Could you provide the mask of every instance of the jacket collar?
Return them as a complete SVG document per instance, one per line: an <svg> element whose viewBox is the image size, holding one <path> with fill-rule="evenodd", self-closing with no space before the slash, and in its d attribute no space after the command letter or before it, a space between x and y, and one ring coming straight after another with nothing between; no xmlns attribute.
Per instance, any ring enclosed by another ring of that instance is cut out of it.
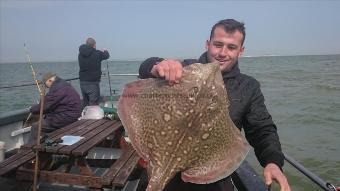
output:
<svg viewBox="0 0 340 191"><path fill-rule="evenodd" d="M56 91L61 88L65 86L69 85L66 81L58 77L56 77L55 81L54 81L49 90L49 92L53 92Z"/></svg>
<svg viewBox="0 0 340 191"><path fill-rule="evenodd" d="M233 68L229 71L227 72L223 72L222 75L223 79L235 78L236 76L240 74L240 68L239 70L238 60L237 62ZM198 61L199 61L199 62L204 64L209 63L208 57L207 56L207 52L204 52L200 57Z"/></svg>

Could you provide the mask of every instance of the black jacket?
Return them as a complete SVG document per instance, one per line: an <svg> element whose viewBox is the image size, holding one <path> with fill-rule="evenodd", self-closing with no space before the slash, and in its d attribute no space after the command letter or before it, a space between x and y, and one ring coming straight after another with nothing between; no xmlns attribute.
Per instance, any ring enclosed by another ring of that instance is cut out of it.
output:
<svg viewBox="0 0 340 191"><path fill-rule="evenodd" d="M225 86L229 96L230 104L229 108L230 116L235 125L241 130L243 127L246 138L250 144L254 147L255 153L260 163L263 167L270 163L276 163L281 169L284 162L284 156L282 152L276 126L273 122L271 116L268 112L264 102L264 97L260 89L260 83L252 77L241 73L237 63L232 70L229 72L222 73ZM139 78L152 78L151 70L154 65L163 60L162 58L152 57L142 63L139 69ZM194 59L183 60L182 65L185 66L195 63L208 63L207 55L204 52L198 60Z"/></svg>
<svg viewBox="0 0 340 191"><path fill-rule="evenodd" d="M79 50L78 59L80 71L79 69L79 75L80 81L94 82L98 82L100 81L102 72L101 71L101 61L109 58L109 54L108 51L104 51L97 50L94 48L85 44L84 44L79 47Z"/></svg>
<svg viewBox="0 0 340 191"><path fill-rule="evenodd" d="M51 86L48 93L45 96L44 105L44 109L43 113L45 114L45 118L50 126L57 128L65 126L75 121L80 117L82 109L81 108L81 102L80 97L76 90L69 83L64 80L57 77ZM39 114L40 110L40 104L36 104L30 108L30 112L34 114Z"/></svg>

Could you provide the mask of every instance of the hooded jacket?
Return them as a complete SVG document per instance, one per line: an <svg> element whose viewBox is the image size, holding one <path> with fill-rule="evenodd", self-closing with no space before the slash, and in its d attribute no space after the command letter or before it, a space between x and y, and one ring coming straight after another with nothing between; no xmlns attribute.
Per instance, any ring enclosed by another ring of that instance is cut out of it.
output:
<svg viewBox="0 0 340 191"><path fill-rule="evenodd" d="M45 115L45 119L51 127L57 128L62 127L74 122L80 117L81 113L81 102L80 97L76 90L69 83L64 80L60 78L56 77L56 80L52 84L48 92L45 96L44 101L44 107L43 112ZM30 112L34 114L40 114L40 103L35 105L30 108Z"/></svg>
<svg viewBox="0 0 340 191"><path fill-rule="evenodd" d="M284 156L281 149L281 146L277 132L277 126L273 123L271 115L268 112L264 102L264 97L261 91L259 82L252 77L241 73L237 63L232 69L231 71L222 73L222 75L226 89L228 93L228 97L230 102L229 111L230 116L235 125L241 130L243 127L246 138L250 144L254 149L256 155L261 165L264 167L269 163L274 163L282 168L284 161ZM139 77L143 79L146 78L153 78L151 71L152 67L164 59L161 58L152 57L142 63L139 69ZM194 59L188 59L183 61L181 65L185 66L195 63L200 63L204 64L208 63L207 53L205 51L198 60ZM214 186L218 189L211 189L206 185L204 190L223 190L223 180L211 184L211 188Z"/></svg>
<svg viewBox="0 0 340 191"><path fill-rule="evenodd" d="M78 59L80 71L79 69L79 75L80 81L93 82L100 82L102 72L101 71L101 61L105 60L109 58L109 54L108 51L103 51L97 50L94 48L85 44L84 44L79 47L79 50Z"/></svg>

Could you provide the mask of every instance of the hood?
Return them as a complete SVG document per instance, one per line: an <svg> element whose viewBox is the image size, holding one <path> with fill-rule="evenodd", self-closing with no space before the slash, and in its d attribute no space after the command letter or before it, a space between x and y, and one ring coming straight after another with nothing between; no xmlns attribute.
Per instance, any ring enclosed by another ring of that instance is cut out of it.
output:
<svg viewBox="0 0 340 191"><path fill-rule="evenodd" d="M95 48L89 46L85 44L84 44L80 46L79 49L79 54L85 57L87 57L91 55L94 50L95 52Z"/></svg>
<svg viewBox="0 0 340 191"><path fill-rule="evenodd" d="M198 61L200 62L198 63L203 63L204 64L209 63L208 59L207 52L205 52L200 56Z"/></svg>
<svg viewBox="0 0 340 191"><path fill-rule="evenodd" d="M61 88L66 86L70 86L70 84L64 80L58 77L56 77L56 79L51 86L49 90L49 92L53 92L56 91Z"/></svg>

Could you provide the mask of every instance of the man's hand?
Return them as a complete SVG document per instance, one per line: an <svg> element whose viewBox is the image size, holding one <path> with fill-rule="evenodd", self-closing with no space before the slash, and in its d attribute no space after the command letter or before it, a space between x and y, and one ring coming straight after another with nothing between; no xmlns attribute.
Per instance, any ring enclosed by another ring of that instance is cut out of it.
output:
<svg viewBox="0 0 340 191"><path fill-rule="evenodd" d="M273 180L277 182L280 185L281 191L291 191L290 187L287 180L285 176L277 165L273 163L268 163L264 169L264 177L266 185L271 185Z"/></svg>
<svg viewBox="0 0 340 191"><path fill-rule="evenodd" d="M168 60L166 59L156 65L154 65L151 71L151 74L156 77L163 78L167 81L169 81L169 84L172 85L175 83L178 83L182 76L183 68L182 64L178 61L174 60Z"/></svg>

